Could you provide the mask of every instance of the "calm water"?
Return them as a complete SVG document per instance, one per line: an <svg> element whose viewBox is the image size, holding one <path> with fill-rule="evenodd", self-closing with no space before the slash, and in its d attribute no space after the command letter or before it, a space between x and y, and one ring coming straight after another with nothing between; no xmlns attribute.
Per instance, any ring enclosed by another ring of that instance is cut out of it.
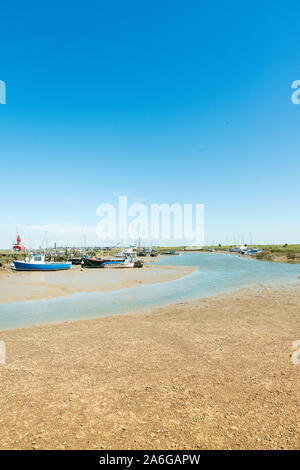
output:
<svg viewBox="0 0 300 470"><path fill-rule="evenodd" d="M70 297L0 304L0 330L47 323L79 319L95 318L111 315L133 312L143 308L160 306L181 301L212 295L259 283L279 283L296 281L300 273L300 265L291 265L259 261L222 254L188 253L181 256L167 256L161 259L159 263L163 265L173 265L194 266L198 269L184 278L175 281L157 284L150 284L111 292L95 293L81 293L75 294Z"/></svg>

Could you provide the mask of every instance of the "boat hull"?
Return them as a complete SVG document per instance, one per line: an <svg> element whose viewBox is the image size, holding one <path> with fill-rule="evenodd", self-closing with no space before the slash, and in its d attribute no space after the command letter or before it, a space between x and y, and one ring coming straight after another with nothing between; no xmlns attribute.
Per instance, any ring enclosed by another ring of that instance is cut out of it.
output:
<svg viewBox="0 0 300 470"><path fill-rule="evenodd" d="M123 261L121 262L103 262L104 266L111 268L133 268L134 266L134 262L127 262L127 263Z"/></svg>
<svg viewBox="0 0 300 470"><path fill-rule="evenodd" d="M70 258L67 260L73 264L71 265L81 265L81 262L82 258Z"/></svg>
<svg viewBox="0 0 300 470"><path fill-rule="evenodd" d="M103 267L112 268L126 268L141 267L143 266L143 262L139 261L130 261L126 259L120 260L116 259L105 259L87 258L83 258L85 268L105 268Z"/></svg>
<svg viewBox="0 0 300 470"><path fill-rule="evenodd" d="M48 263L42 264L18 261L14 261L14 269L18 271L50 271L67 270L71 268L71 263Z"/></svg>
<svg viewBox="0 0 300 470"><path fill-rule="evenodd" d="M84 267L87 268L103 268L104 266L103 261L99 259L85 258L83 258L84 263Z"/></svg>
<svg viewBox="0 0 300 470"><path fill-rule="evenodd" d="M103 260L103 264L106 266L112 267L116 266L125 265L125 260Z"/></svg>
<svg viewBox="0 0 300 470"><path fill-rule="evenodd" d="M135 263L133 261L129 263L126 259L121 260L115 259L117 260L111 259L103 259L87 258L83 258L85 268L105 268L103 267L112 268L131 268L135 267Z"/></svg>

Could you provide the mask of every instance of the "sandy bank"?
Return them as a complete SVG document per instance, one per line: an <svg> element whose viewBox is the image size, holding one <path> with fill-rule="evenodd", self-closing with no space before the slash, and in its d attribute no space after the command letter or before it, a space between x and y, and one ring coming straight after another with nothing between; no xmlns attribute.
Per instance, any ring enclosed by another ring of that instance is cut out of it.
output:
<svg viewBox="0 0 300 470"><path fill-rule="evenodd" d="M300 253L296 252L297 253L278 253L265 252L258 254L255 258L259 260L276 262L279 263L296 264L300 264Z"/></svg>
<svg viewBox="0 0 300 470"><path fill-rule="evenodd" d="M5 449L21 448L62 449L71 448L152 449L167 448L294 449L300 447L297 432L297 406L299 402L299 367L291 362L292 343L299 338L300 287L242 289L234 293L156 309L146 313L50 325L0 332L0 339L5 341L7 350L7 364L0 366L0 405L1 409L0 448Z"/></svg>
<svg viewBox="0 0 300 470"><path fill-rule="evenodd" d="M140 284L164 282L178 279L194 271L194 267L174 266L161 266L153 263L141 269L119 269L113 268L80 270L80 266L73 266L70 271L38 272L5 272L0 273L0 303L39 299L55 297L67 296L77 292L89 292L113 290L136 286Z"/></svg>

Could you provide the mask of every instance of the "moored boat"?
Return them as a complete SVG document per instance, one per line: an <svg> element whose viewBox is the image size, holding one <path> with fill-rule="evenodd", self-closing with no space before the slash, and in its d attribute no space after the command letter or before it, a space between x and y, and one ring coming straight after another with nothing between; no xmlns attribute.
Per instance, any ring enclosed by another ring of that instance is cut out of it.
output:
<svg viewBox="0 0 300 470"><path fill-rule="evenodd" d="M69 258L68 261L71 262L72 265L81 265L81 262L82 258L80 257L72 257L74 258Z"/></svg>
<svg viewBox="0 0 300 470"><path fill-rule="evenodd" d="M134 267L134 262L130 262L129 258L125 259L106 259L88 258L84 257L83 259L85 268L101 268L108 267L112 268L123 267Z"/></svg>
<svg viewBox="0 0 300 470"><path fill-rule="evenodd" d="M130 254L125 254L125 257L122 259L118 259L92 258L83 257L84 267L87 268L102 268L106 267L113 268L127 268L142 267L144 262L137 260L135 256Z"/></svg>
<svg viewBox="0 0 300 470"><path fill-rule="evenodd" d="M48 271L67 270L71 268L71 262L45 262L45 255L39 254L33 254L30 258L28 258L23 261L13 261L14 269L18 271Z"/></svg>

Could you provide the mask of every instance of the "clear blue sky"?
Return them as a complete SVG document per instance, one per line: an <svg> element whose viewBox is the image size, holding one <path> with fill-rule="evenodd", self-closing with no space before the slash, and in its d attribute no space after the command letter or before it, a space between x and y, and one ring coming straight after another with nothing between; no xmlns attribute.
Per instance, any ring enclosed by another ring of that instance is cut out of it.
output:
<svg viewBox="0 0 300 470"><path fill-rule="evenodd" d="M150 1L55 1L48 2L15 0L1 4L0 53L0 78L7 84L7 105L0 105L0 146L1 166L0 247L10 247L15 235L15 227L41 226L41 230L30 236L43 243L43 226L57 226L57 233L48 234L49 241L56 239L61 244L80 242L80 226L92 227L97 223L96 208L101 202L117 202L116 194L128 195L129 202L166 203L204 203L206 213L206 239L210 242L232 242L239 234L252 232L255 242L300 243L299 190L300 160L300 107L291 103L291 82L300 78L300 4L295 1ZM64 226L74 227L74 236L62 234ZM89 242L95 242L91 234Z"/></svg>

